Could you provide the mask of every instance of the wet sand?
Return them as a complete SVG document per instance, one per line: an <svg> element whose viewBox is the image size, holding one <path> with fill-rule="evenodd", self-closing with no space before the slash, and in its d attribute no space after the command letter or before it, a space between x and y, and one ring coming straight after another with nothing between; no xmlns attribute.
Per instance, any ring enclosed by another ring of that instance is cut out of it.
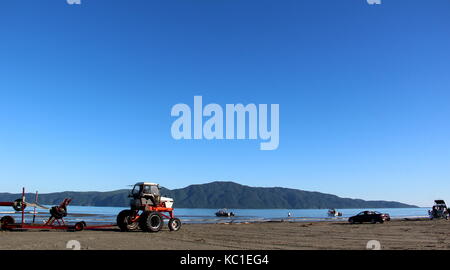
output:
<svg viewBox="0 0 450 270"><path fill-rule="evenodd" d="M80 241L81 249L96 250L109 250L132 249L169 250L177 249L184 250L230 250L249 249L253 250L290 249L294 250L313 249L365 249L369 240L379 240L382 249L450 249L450 221L442 220L396 220L382 224L349 224L345 222L315 222L311 223L299 222L273 222L242 224L184 224L180 231L170 232L165 225L163 230L157 233L130 232L126 233L119 231L115 228L98 230L88 230L80 232L50 231L0 231L0 249L51 250L61 250L66 249L67 242L71 240Z"/></svg>

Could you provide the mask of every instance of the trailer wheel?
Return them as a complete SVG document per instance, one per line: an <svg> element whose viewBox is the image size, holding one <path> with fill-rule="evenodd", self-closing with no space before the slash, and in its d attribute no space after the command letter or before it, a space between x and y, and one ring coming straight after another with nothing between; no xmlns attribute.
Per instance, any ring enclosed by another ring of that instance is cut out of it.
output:
<svg viewBox="0 0 450 270"><path fill-rule="evenodd" d="M133 231L139 229L139 223L135 221L136 222L131 222L131 219L134 217L135 213L134 211L128 210L124 210L120 212L117 217L117 225L120 229L120 230L124 232L129 231Z"/></svg>
<svg viewBox="0 0 450 270"><path fill-rule="evenodd" d="M76 223L74 228L76 232L77 231L83 231L85 227L86 226L84 222L79 222L77 223Z"/></svg>
<svg viewBox="0 0 450 270"><path fill-rule="evenodd" d="M168 227L169 225L169 230L172 231L177 231L181 228L181 224L182 224L180 220L177 218L172 218L169 220Z"/></svg>
<svg viewBox="0 0 450 270"><path fill-rule="evenodd" d="M161 216L158 212L152 211L154 212L150 212L146 211L141 215L140 222L140 227L141 227L143 231L150 232L156 232L160 231L163 225L163 220Z"/></svg>
<svg viewBox="0 0 450 270"><path fill-rule="evenodd" d="M11 216L5 216L0 219L0 227L1 229L5 229L5 226L9 224L14 224L15 222L14 218Z"/></svg>

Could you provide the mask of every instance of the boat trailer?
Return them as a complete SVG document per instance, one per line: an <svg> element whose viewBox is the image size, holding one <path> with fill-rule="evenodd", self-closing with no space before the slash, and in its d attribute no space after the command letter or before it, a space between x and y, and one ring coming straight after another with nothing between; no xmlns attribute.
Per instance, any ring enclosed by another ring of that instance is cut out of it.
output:
<svg viewBox="0 0 450 270"><path fill-rule="evenodd" d="M49 208L38 203L38 194L36 191L35 203L28 203L25 199L25 187L22 190L22 198L18 199L13 202L0 202L0 206L6 206L13 207L14 210L21 213L21 222L16 224L14 217L10 216L3 216L0 220L0 230L24 230L29 229L52 230L80 231L84 230L106 228L113 227L117 224L112 224L89 226L83 220L72 225L67 224L64 219L68 214L67 209L72 200L69 198L64 199L59 205ZM36 215L36 209L38 208L50 210L50 216L46 222L42 224L35 223ZM28 207L34 207L32 222L30 223L26 223L25 210Z"/></svg>

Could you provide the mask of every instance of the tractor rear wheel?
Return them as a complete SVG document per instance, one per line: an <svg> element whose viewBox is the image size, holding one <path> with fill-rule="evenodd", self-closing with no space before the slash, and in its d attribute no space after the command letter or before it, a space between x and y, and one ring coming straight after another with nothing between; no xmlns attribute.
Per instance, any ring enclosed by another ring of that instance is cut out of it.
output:
<svg viewBox="0 0 450 270"><path fill-rule="evenodd" d="M163 225L163 220L161 216L158 212L155 211L151 212L146 211L141 215L140 220L140 226L143 231L150 232L156 232L160 231Z"/></svg>
<svg viewBox="0 0 450 270"><path fill-rule="evenodd" d="M177 218L171 218L168 223L169 229L171 231L178 231L181 227L181 221Z"/></svg>
<svg viewBox="0 0 450 270"><path fill-rule="evenodd" d="M139 224L137 221L131 222L132 218L134 218L135 214L135 212L130 210L124 210L120 212L117 217L117 225L120 229L120 230L124 232L129 231L133 231L139 229Z"/></svg>

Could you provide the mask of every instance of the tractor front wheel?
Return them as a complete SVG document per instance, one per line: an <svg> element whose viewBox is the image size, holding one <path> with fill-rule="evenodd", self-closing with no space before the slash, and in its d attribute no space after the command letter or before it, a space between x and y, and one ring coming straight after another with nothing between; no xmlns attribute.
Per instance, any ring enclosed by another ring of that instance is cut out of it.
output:
<svg viewBox="0 0 450 270"><path fill-rule="evenodd" d="M163 220L161 216L158 212L152 211L154 212L150 212L146 211L141 215L140 220L140 226L143 231L150 232L156 232L160 231L163 225Z"/></svg>
<svg viewBox="0 0 450 270"><path fill-rule="evenodd" d="M133 231L139 229L139 223L136 221L132 222L133 217L134 219L135 213L136 212L129 210L124 210L120 212L117 217L117 225L120 229L120 230L124 232L129 231Z"/></svg>
<svg viewBox="0 0 450 270"><path fill-rule="evenodd" d="M169 230L172 231L178 231L181 227L181 221L177 218L171 218L168 223Z"/></svg>

